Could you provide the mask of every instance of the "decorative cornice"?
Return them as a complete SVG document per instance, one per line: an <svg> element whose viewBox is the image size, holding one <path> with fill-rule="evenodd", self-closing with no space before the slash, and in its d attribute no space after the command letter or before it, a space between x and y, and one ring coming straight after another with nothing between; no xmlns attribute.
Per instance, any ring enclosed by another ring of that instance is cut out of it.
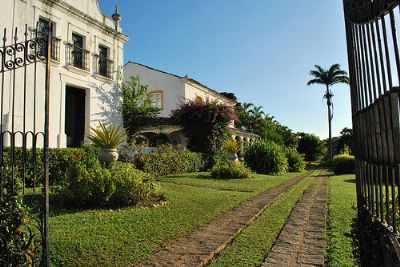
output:
<svg viewBox="0 0 400 267"><path fill-rule="evenodd" d="M56 7L85 21L89 24L94 26L101 30L107 34L111 34L115 36L118 40L124 43L128 42L128 38L125 34L118 32L116 32L113 27L111 27L102 23L96 19L88 15L74 7L66 3L65 1L61 0L39 0L44 3L50 7ZM88 0L83 0L86 1Z"/></svg>

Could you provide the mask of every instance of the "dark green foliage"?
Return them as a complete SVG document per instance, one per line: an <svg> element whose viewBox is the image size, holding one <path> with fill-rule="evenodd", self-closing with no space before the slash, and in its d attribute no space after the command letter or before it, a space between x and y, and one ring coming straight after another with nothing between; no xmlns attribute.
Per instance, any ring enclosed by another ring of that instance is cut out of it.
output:
<svg viewBox="0 0 400 267"><path fill-rule="evenodd" d="M244 163L227 160L222 160L224 161L219 161L215 164L211 170L211 177L219 179L236 179L249 178L251 174L251 171L243 164Z"/></svg>
<svg viewBox="0 0 400 267"><path fill-rule="evenodd" d="M283 148L277 144L273 142L265 141L260 141L252 144L247 148L245 155L245 162L252 170L262 174L273 174L278 175L286 173L288 170L288 162Z"/></svg>
<svg viewBox="0 0 400 267"><path fill-rule="evenodd" d="M109 168L103 167L97 159L91 158L78 162L74 162L69 169L68 174L69 178L66 185L59 191L56 198L60 202L66 206L81 208L123 207L128 206L135 205L143 201L148 201L152 196L156 197L159 190L159 185L155 184L152 176L136 169L129 163L114 162Z"/></svg>
<svg viewBox="0 0 400 267"><path fill-rule="evenodd" d="M347 174L354 173L355 171L355 157L351 155L345 154L339 154L341 155L336 155L333 159L332 166L335 173L336 174Z"/></svg>
<svg viewBox="0 0 400 267"><path fill-rule="evenodd" d="M49 149L49 179L50 185L60 185L64 183L69 165L74 161L79 161L88 157L97 157L97 150L92 146L86 146L82 148ZM22 181L24 166L24 158L26 158L25 168L26 172L25 186L28 187L36 186L40 185L43 174L43 149L27 150L26 153L20 148L16 148L14 153L16 178L17 176L20 183ZM8 169L11 169L11 149L6 149L4 155L3 153L4 166L8 166Z"/></svg>
<svg viewBox="0 0 400 267"><path fill-rule="evenodd" d="M236 116L234 110L230 107L213 102L190 101L184 104L178 109L173 112L173 119L179 124L183 126L185 134L189 138L189 143L188 145L189 149L196 152L213 154L219 150L228 135L228 125L231 120L235 120Z"/></svg>
<svg viewBox="0 0 400 267"><path fill-rule="evenodd" d="M264 139L272 141L278 144L283 145L287 147L291 147L296 148L298 143L298 139L296 134L291 131L288 127L284 126L277 121L274 117L269 115L264 112L260 106L255 106L250 103L240 103L236 106L235 110L238 117L238 121L236 123L236 127L245 130L252 132L258 135Z"/></svg>
<svg viewBox="0 0 400 267"><path fill-rule="evenodd" d="M298 143L298 149L297 149L300 153L305 155L305 160L308 161L315 161L320 159L323 157L324 151L325 148L323 143L320 139L320 138L312 134L302 133L300 135L299 145Z"/></svg>
<svg viewBox="0 0 400 267"><path fill-rule="evenodd" d="M150 173L156 176L163 176L172 174L176 174L194 172L201 170L204 166L204 162L201 154L188 151L178 151L170 146L162 146L158 152L145 154L141 154L137 155L134 162L137 168L147 173Z"/></svg>
<svg viewBox="0 0 400 267"><path fill-rule="evenodd" d="M347 151L345 150L350 150L347 152L352 152L353 150L353 130L348 128L344 128L340 133L341 135L335 142L334 146L335 148L335 154L343 153Z"/></svg>
<svg viewBox="0 0 400 267"><path fill-rule="evenodd" d="M122 89L122 110L124 127L127 131L129 139L130 138L135 135L140 128L150 125L160 112L160 109L153 106L151 101L148 96L148 87L141 84L139 77L130 77L129 81L123 84Z"/></svg>
<svg viewBox="0 0 400 267"><path fill-rule="evenodd" d="M304 170L305 166L304 158L296 149L290 148L286 150L286 155L288 162L288 168L289 172L300 172Z"/></svg>
<svg viewBox="0 0 400 267"><path fill-rule="evenodd" d="M0 199L0 266L30 266L37 265L39 261L39 250L41 237L33 235L34 229L39 227L38 222L33 219L29 213L28 209L22 204L22 201L12 194L8 194L6 189Z"/></svg>

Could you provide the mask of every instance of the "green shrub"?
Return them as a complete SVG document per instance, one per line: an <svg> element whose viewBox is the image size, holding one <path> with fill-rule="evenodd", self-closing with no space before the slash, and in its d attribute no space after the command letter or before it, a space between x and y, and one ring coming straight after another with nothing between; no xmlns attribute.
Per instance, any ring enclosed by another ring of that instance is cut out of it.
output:
<svg viewBox="0 0 400 267"><path fill-rule="evenodd" d="M196 172L202 169L204 165L204 162L201 154L188 151L181 152L176 150L170 146L162 146L158 152L137 155L134 162L137 168L144 171L144 172L152 174L156 176L163 176L173 174Z"/></svg>
<svg viewBox="0 0 400 267"><path fill-rule="evenodd" d="M86 146L82 148L49 149L49 181L50 185L62 185L66 179L66 174L71 162L82 160L89 157L97 157L98 151L92 146ZM26 155L21 148L16 148L14 153L15 165L15 174L21 181L23 176L24 162L25 157L25 167L26 173L25 178L26 187L38 186L41 182L41 178L43 174L43 149L27 150ZM3 153L4 166L11 168L11 153L10 149L6 149L4 155Z"/></svg>
<svg viewBox="0 0 400 267"><path fill-rule="evenodd" d="M211 170L211 175L213 178L224 179L232 179L249 178L251 174L251 172L244 164L240 162L230 161L218 161Z"/></svg>
<svg viewBox="0 0 400 267"><path fill-rule="evenodd" d="M245 156L245 161L247 165L254 171L258 173L267 174L271 174L278 175L286 173L288 170L288 162L283 148L275 143L266 141L260 141L252 144L246 149Z"/></svg>
<svg viewBox="0 0 400 267"><path fill-rule="evenodd" d="M351 155L347 154L342 154L334 156L332 165L334 170L335 174L343 174L354 173L355 171L355 157Z"/></svg>
<svg viewBox="0 0 400 267"><path fill-rule="evenodd" d="M288 162L288 168L289 172L300 172L304 170L305 168L305 163L304 158L296 149L290 148L286 150L286 155Z"/></svg>
<svg viewBox="0 0 400 267"><path fill-rule="evenodd" d="M134 205L140 202L149 200L153 197L159 195L160 187L159 185L155 183L153 177L149 174L143 172L134 168L132 164L125 163L119 162L114 162L111 168L111 172L115 183L116 190L111 199L112 205L117 206L123 205L125 206L130 205Z"/></svg>
<svg viewBox="0 0 400 267"><path fill-rule="evenodd" d="M159 187L155 184L152 176L136 169L129 163L115 162L108 168L102 166L98 159L91 159L73 163L69 169L68 174L69 178L66 185L57 193L57 201L67 206L83 208L120 207L135 205L143 201L148 201L152 196L156 197L159 192Z"/></svg>
<svg viewBox="0 0 400 267"><path fill-rule="evenodd" d="M7 193L7 190L4 190L0 199L0 266L38 266L40 258L39 251L41 238L39 234L35 235L38 232L39 226L38 222L31 217L30 212L23 204L21 200L12 194Z"/></svg>

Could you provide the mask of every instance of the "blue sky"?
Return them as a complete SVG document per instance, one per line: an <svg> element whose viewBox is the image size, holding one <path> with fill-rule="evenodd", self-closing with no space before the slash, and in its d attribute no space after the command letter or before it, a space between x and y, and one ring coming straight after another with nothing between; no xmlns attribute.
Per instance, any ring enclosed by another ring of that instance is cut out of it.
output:
<svg viewBox="0 0 400 267"><path fill-rule="evenodd" d="M315 63L326 67L337 62L347 71L347 60L342 1L338 0L281 0L277 1L265 0L118 0L121 8L123 31L131 38L125 49L125 61L131 60L181 75L188 75L219 91L229 91L235 93L241 102L250 102L264 107L265 112L275 116L277 120L296 131L312 132L324 138L328 136L326 103L323 99L323 88L319 86L307 87L306 83L309 78L309 71ZM334 87L334 116L333 127L334 135L338 135L342 127L351 127L351 114L349 89L345 86ZM104 13L110 15L117 0L100 0Z"/></svg>

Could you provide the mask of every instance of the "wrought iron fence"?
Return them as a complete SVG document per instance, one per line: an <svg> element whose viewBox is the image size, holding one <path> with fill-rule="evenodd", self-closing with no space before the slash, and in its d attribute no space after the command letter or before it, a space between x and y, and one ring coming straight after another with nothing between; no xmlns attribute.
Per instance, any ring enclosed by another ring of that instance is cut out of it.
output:
<svg viewBox="0 0 400 267"><path fill-rule="evenodd" d="M43 33L39 37L36 31L32 34L26 25L24 32L17 29L10 31L4 30L0 55L0 130L1 134L0 143L0 207L1 211L0 218L2 224L0 234L0 266L48 266L49 262L48 253L48 215L49 209L48 186L48 170L49 122L50 58L46 58L52 51L52 46L47 45L52 41L50 35L43 37ZM39 204L33 209L38 222L38 229L31 232L10 233L16 235L30 235L19 238L18 242L10 242L6 225L8 220L19 220L7 214L3 214L7 211L12 212L20 209L16 201L8 201L12 199L24 199L25 189L29 187L33 188L37 186L41 188L36 196ZM29 250L24 247L29 238L35 236L39 236L37 246ZM20 251L11 249L11 243L14 246L25 249ZM43 50L47 51L44 55Z"/></svg>
<svg viewBox="0 0 400 267"><path fill-rule="evenodd" d="M383 226L397 237L400 224L399 215L400 200L399 196L400 188L400 125L399 110L400 90L399 86L400 74L400 61L397 30L400 20L399 0L344 0L349 67L350 75L353 124L355 140L357 191L359 208L368 211L372 218Z"/></svg>

